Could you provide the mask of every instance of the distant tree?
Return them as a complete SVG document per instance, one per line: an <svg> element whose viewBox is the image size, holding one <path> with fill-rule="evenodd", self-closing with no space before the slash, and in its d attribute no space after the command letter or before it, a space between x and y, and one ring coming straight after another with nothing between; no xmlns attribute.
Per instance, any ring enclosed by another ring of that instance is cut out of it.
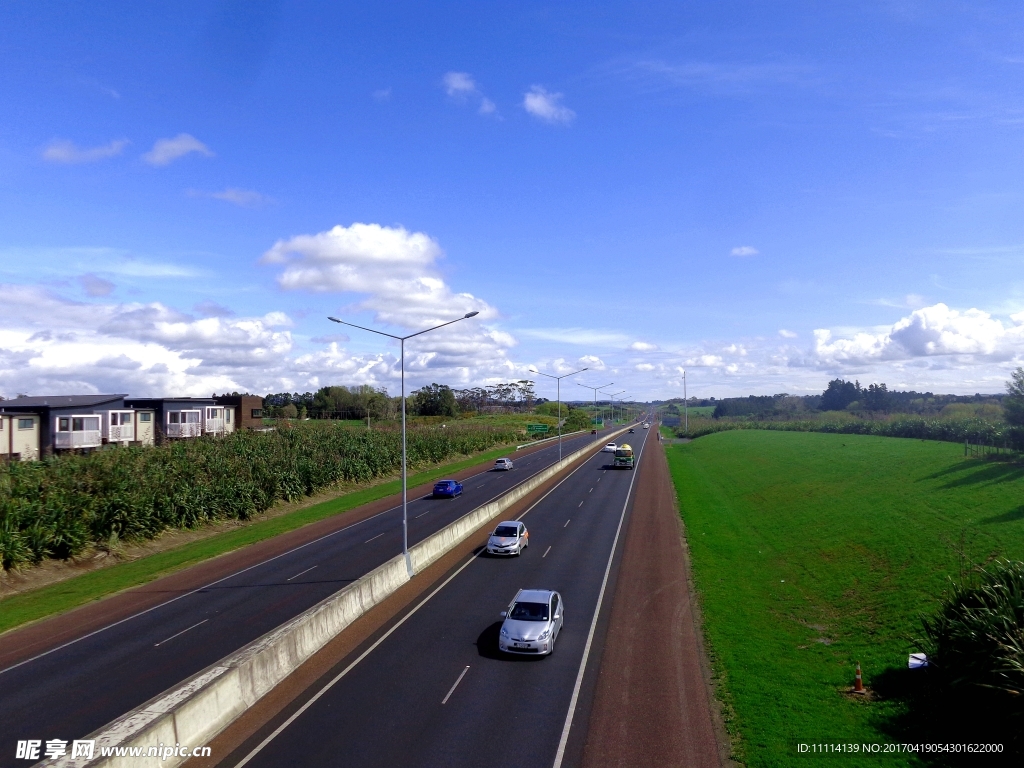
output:
<svg viewBox="0 0 1024 768"><path fill-rule="evenodd" d="M890 407L890 396L885 383L877 384L872 383L866 390L862 390L862 396L861 398L864 408L871 411L888 411Z"/></svg>
<svg viewBox="0 0 1024 768"><path fill-rule="evenodd" d="M419 389L415 393L416 411L419 415L428 416L458 416L459 409L453 391L446 385L433 383Z"/></svg>
<svg viewBox="0 0 1024 768"><path fill-rule="evenodd" d="M570 432L588 429L591 427L591 416L590 412L582 408L574 408L568 411L562 430Z"/></svg>
<svg viewBox="0 0 1024 768"><path fill-rule="evenodd" d="M1003 401L1006 422L1016 426L1024 426L1024 368L1019 367L1011 373L1011 378L1006 384L1007 396Z"/></svg>
<svg viewBox="0 0 1024 768"><path fill-rule="evenodd" d="M842 379L831 380L821 398L819 407L823 411L836 411L845 409L847 406L861 398L861 388L859 382L849 382Z"/></svg>
<svg viewBox="0 0 1024 768"><path fill-rule="evenodd" d="M298 408L292 403L288 403L280 408L279 411L280 415L285 418L298 418Z"/></svg>

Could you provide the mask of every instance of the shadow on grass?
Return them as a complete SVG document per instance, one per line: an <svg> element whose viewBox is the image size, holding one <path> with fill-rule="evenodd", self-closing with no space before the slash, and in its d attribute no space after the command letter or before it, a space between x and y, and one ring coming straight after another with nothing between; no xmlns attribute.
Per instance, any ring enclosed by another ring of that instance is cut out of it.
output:
<svg viewBox="0 0 1024 768"><path fill-rule="evenodd" d="M979 522L986 525L1024 520L1024 505L1001 514L981 519Z"/></svg>
<svg viewBox="0 0 1024 768"><path fill-rule="evenodd" d="M922 479L929 480L947 479L942 488L948 489L981 484L990 484L1015 481L1024 477L1024 465L999 461L972 460L958 463L939 471L926 476Z"/></svg>
<svg viewBox="0 0 1024 768"><path fill-rule="evenodd" d="M872 678L872 688L877 697L902 704L897 715L878 721L876 726L894 742L904 743L949 745L956 744L1002 744L1002 753L917 754L921 761L931 766L1024 765L1024 719L1018 702L1012 701L1008 694L979 688L972 691L951 691L935 669L891 668Z"/></svg>

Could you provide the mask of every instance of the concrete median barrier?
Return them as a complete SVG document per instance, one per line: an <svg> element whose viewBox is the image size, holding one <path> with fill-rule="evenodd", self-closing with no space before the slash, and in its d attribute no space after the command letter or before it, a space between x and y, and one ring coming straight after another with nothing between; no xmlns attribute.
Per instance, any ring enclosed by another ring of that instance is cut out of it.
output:
<svg viewBox="0 0 1024 768"><path fill-rule="evenodd" d="M139 766L176 766L184 762L194 747L205 745L245 711L368 610L377 605L410 580L403 556L399 555L260 638L86 737L96 743L91 757L69 755L40 762L36 766L60 766L64 768ZM409 549L414 571L419 573L540 486L627 428L623 428L581 448L498 498L475 509Z"/></svg>

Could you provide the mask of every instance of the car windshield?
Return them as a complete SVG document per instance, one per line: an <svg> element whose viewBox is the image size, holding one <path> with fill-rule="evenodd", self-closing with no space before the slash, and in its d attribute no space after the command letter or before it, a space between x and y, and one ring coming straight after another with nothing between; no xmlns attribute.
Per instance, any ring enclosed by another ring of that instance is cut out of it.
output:
<svg viewBox="0 0 1024 768"><path fill-rule="evenodd" d="M517 536L517 528L513 526L499 526L492 535L500 537L513 537Z"/></svg>
<svg viewBox="0 0 1024 768"><path fill-rule="evenodd" d="M549 618L549 607L546 603L516 602L507 617L514 620L537 621L547 621Z"/></svg>

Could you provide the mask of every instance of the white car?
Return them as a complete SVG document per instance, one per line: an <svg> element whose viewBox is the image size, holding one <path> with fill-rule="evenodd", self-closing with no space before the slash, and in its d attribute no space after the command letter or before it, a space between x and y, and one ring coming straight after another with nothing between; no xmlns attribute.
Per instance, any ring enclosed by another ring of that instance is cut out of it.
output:
<svg viewBox="0 0 1024 768"><path fill-rule="evenodd" d="M523 550L529 546L529 533L525 525L518 521L505 521L498 524L488 540L486 547L487 553L493 555L521 555Z"/></svg>
<svg viewBox="0 0 1024 768"><path fill-rule="evenodd" d="M644 429L648 429L650 428L650 424L649 423L645 423L643 426Z"/></svg>
<svg viewBox="0 0 1024 768"><path fill-rule="evenodd" d="M518 592L506 611L502 612L503 621L499 635L499 647L501 651L508 653L547 655L553 652L556 639L563 625L564 617L564 605L558 592L544 589L523 589Z"/></svg>
<svg viewBox="0 0 1024 768"><path fill-rule="evenodd" d="M602 447L602 452L610 452L614 453L617 449L616 443L611 442Z"/></svg>
<svg viewBox="0 0 1024 768"><path fill-rule="evenodd" d="M495 470L504 471L513 470L513 463L511 459L505 458L500 458L495 461L494 466Z"/></svg>

